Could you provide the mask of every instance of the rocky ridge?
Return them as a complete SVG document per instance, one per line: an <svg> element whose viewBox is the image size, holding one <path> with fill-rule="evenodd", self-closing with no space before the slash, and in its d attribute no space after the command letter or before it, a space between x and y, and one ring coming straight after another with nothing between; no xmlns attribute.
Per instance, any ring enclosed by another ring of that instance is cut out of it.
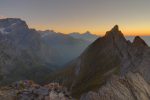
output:
<svg viewBox="0 0 150 100"><path fill-rule="evenodd" d="M116 91L116 93L122 89L128 89L127 97L129 93L129 95L132 97L128 99L130 100L134 100L140 97L135 97L136 91L133 91L136 86L139 85L140 89L139 90L138 88L137 93L143 93L143 99L145 98L149 99L149 92L142 92L145 87L143 86L149 87L150 77L149 78L150 62L150 49L143 39L137 36L134 40L133 42L127 41L117 25L116 25L102 37L99 38L88 47L81 55L81 56L68 65L68 67L64 70L65 74L61 74L63 79L65 79L62 83L67 84L72 92L72 95L78 98L82 95L81 99L84 100L98 100L103 97L103 95L106 95L111 98L105 98L101 100L116 100L120 98L120 99L121 100L127 100L125 99L121 99L123 97L116 96L115 92L111 94L108 91ZM96 98L95 95L99 95L99 90L100 92L104 94ZM118 82L121 86L116 89L115 90L116 87L113 88L113 86L117 86ZM89 95L88 91L91 91L94 95L93 96ZM123 77L125 78L120 81L124 81L121 83L117 80L122 78ZM105 92L105 89L100 89L104 86L107 89L109 90ZM128 86L124 86L124 84L131 85L133 85L129 88ZM116 77L110 78L114 75L118 77ZM123 95L127 95L125 91ZM131 83L126 83L126 81L128 81ZM116 84L114 81L112 80L116 80ZM98 91L98 92L92 92L93 91ZM135 92L131 94L130 92ZM112 90L110 87L112 86ZM136 81L136 83L133 82ZM111 85L106 85L109 84ZM131 88L132 90L129 89ZM89 97L91 96L92 98Z"/></svg>
<svg viewBox="0 0 150 100"><path fill-rule="evenodd" d="M93 91L86 93L88 94L81 95L83 96L79 99L82 100L149 100L150 98L150 86L143 78L139 73L130 73L132 72L129 73L123 77L114 76L106 83L107 84L103 86L96 92L91 92Z"/></svg>
<svg viewBox="0 0 150 100"><path fill-rule="evenodd" d="M149 100L150 98L150 88L149 81L150 79L149 74L150 66L149 68L150 62L150 49L144 40L143 40L138 36L136 36L132 44L130 41L124 41L124 44L121 44L120 41L118 41L116 42L120 44L118 48L124 47L120 51L120 55L122 54L121 58L120 59L120 68L119 73L121 74L117 74L117 76L112 73L109 79L107 77L106 82L106 84L102 85L98 90L98 91L93 92L91 91L86 94L82 95L80 99L83 100ZM118 28L116 27L109 33L111 34ZM116 31L115 33L117 36L118 31Z"/></svg>

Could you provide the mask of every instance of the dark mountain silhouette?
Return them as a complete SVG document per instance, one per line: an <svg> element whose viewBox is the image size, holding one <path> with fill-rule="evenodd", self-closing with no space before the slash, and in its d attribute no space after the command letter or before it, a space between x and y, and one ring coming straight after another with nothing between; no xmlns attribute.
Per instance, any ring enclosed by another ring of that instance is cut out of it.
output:
<svg viewBox="0 0 150 100"><path fill-rule="evenodd" d="M139 37L135 37L134 42L127 41L122 33L119 29L117 25L109 31L107 32L106 32L105 36L99 38L93 43L82 53L80 57L75 60L66 67L66 69L62 70L58 75L57 79L60 80L69 87L72 92L73 96L77 97L78 98L82 95L82 96L81 100L101 100L99 99L106 100L127 100L129 97L129 100L139 100L143 99L148 100L150 92L148 91L150 91L148 83L150 78L148 72L149 74L150 67L149 69L150 61L150 54L149 56L150 49L144 41ZM136 91L138 93L143 93L143 96L144 97L136 95ZM119 93L120 90L122 94L122 95L117 94L115 91ZM128 91L121 91L121 89L125 90L128 89ZM88 94L83 95L81 94L89 92ZM134 89L134 88L139 86L139 89ZM143 90L145 92L142 92L142 90L148 88L148 90ZM131 83L126 83L126 81L128 82L129 81ZM128 85L132 85L129 88ZM90 92L88 91L96 91L94 92ZM125 84L127 85L123 86L121 86ZM108 91L112 91L112 93L110 92ZM121 96L123 95L127 95L125 96ZM145 85L146 87L142 86ZM133 82L136 81L136 83Z"/></svg>
<svg viewBox="0 0 150 100"><path fill-rule="evenodd" d="M150 36L140 36L146 43L150 46ZM126 39L132 41L134 40L134 36L126 36Z"/></svg>

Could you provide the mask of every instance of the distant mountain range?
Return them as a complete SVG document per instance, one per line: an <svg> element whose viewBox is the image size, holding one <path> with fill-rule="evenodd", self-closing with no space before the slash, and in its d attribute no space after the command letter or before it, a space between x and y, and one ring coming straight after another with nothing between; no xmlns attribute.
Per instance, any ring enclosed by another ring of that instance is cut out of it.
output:
<svg viewBox="0 0 150 100"><path fill-rule="evenodd" d="M93 42L100 36L95 35L88 31L84 33L82 34L81 34L77 32L70 33L69 35L75 38L80 39L86 40L92 42Z"/></svg>
<svg viewBox="0 0 150 100"><path fill-rule="evenodd" d="M92 42L84 39L75 38L69 35L61 33L59 33L52 31L40 31L40 32L42 39L44 42L45 43L50 46L54 48L52 49L55 49L60 56L61 60L60 58L59 65L61 66L69 62L79 56L89 44L93 43Z"/></svg>
<svg viewBox="0 0 150 100"><path fill-rule="evenodd" d="M31 79L41 83L44 78L41 77L45 77L50 74L55 70L63 66L72 60L78 57L91 42L84 39L78 39L66 34L54 32L55 31L37 31L34 29L30 29L26 23L26 22L20 19L14 18L8 18L4 19L0 19L0 58L1 56L0 63L0 84L8 83L11 82L24 79Z"/></svg>

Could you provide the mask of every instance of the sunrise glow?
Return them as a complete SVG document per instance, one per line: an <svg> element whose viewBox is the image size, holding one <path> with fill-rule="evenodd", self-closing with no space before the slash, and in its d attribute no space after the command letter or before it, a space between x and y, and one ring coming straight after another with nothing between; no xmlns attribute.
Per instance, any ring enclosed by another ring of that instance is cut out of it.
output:
<svg viewBox="0 0 150 100"><path fill-rule="evenodd" d="M150 12L149 14L150 5L149 7L150 1L148 0L95 0L43 0L23 0L25 1L15 0L8 1L6 0L1 0L0 5L0 14L1 18L7 17L16 18L16 17L26 21L30 28L34 28L38 30L54 30L57 32L61 32L67 34L73 32L78 32L83 33L88 30L89 31L94 34L101 35L105 34L105 32L115 25L119 25L121 31L126 35L150 35Z"/></svg>

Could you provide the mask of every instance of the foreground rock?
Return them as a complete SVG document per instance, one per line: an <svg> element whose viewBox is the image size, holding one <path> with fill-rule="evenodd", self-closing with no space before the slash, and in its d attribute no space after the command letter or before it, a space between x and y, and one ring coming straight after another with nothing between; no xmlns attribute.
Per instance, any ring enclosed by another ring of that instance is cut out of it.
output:
<svg viewBox="0 0 150 100"><path fill-rule="evenodd" d="M15 100L16 99L14 95L14 92L11 88L5 87L4 88L0 88L0 100Z"/></svg>
<svg viewBox="0 0 150 100"><path fill-rule="evenodd" d="M32 82L33 81L21 81L17 82L8 87L4 87L0 89L0 100L73 100L66 88L62 86L57 83L51 83L47 85L43 86L41 86Z"/></svg>
<svg viewBox="0 0 150 100"><path fill-rule="evenodd" d="M120 78L116 76L113 76L110 81L108 81L106 85L101 87L98 92L92 92L92 91L88 93L83 95L80 100L150 100L150 86L143 78L139 73L129 73L124 77Z"/></svg>

